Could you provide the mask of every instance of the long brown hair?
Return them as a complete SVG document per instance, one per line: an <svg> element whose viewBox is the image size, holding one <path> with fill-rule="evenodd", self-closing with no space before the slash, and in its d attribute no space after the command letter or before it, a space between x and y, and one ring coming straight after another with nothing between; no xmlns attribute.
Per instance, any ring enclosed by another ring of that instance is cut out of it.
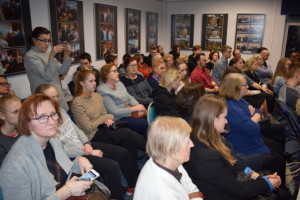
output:
<svg viewBox="0 0 300 200"><path fill-rule="evenodd" d="M205 95L198 100L194 108L191 122L192 130L192 135L210 148L217 151L232 165L236 164L236 160L231 154L231 150L223 143L221 134L216 131L214 123L215 118L224 112L227 106L225 99L221 97L214 95Z"/></svg>
<svg viewBox="0 0 300 200"><path fill-rule="evenodd" d="M75 93L74 97L80 96L82 93L83 89L81 85L80 84L81 81L85 81L90 74L93 74L95 77L95 73L91 70L81 70L76 73L75 84Z"/></svg>
<svg viewBox="0 0 300 200"><path fill-rule="evenodd" d="M274 85L275 79L277 76L280 76L286 79L287 79L288 70L285 65L286 65L286 63L289 59L291 62L291 59L287 58L281 58L278 62L277 66L272 79L271 78L271 83L272 87Z"/></svg>

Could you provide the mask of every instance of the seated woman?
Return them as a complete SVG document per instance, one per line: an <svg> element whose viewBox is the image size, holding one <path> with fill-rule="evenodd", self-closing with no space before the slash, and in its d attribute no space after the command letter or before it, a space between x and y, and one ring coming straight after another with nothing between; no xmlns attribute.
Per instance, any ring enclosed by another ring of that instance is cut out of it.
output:
<svg viewBox="0 0 300 200"><path fill-rule="evenodd" d="M8 94L15 95L14 90L9 89L11 88L11 83L8 82L6 76L2 75L0 75L0 97L1 97Z"/></svg>
<svg viewBox="0 0 300 200"><path fill-rule="evenodd" d="M152 67L153 71L152 72L148 78L148 80L147 80L150 86L154 89L158 86L160 80L162 75L166 69L164 62L159 60L156 60L152 62Z"/></svg>
<svg viewBox="0 0 300 200"><path fill-rule="evenodd" d="M210 61L207 63L206 68L210 71L213 69L214 65L219 58L219 52L217 51L212 51L210 52L208 57Z"/></svg>
<svg viewBox="0 0 300 200"><path fill-rule="evenodd" d="M274 132L270 137L262 136L259 122L260 122L262 117L260 111L252 106L246 101L242 98L248 93L248 86L244 75L237 73L231 73L226 76L222 81L219 93L222 97L226 98L227 102L228 115L227 118L230 130L229 134L225 137L231 142L233 148L236 152L245 156L260 154L261 155L267 155L259 161L269 160L269 157L272 156L274 160L273 165L270 165L272 171L277 171L281 177L281 178L284 183L285 175L285 160L283 155L284 151L284 146L282 149L282 145L284 145L284 140L280 141L282 139L277 139L277 137L281 137L280 132L279 134ZM275 137L277 141L275 141Z"/></svg>
<svg viewBox="0 0 300 200"><path fill-rule="evenodd" d="M38 94L27 97L23 103L19 112L18 129L22 135L10 150L2 164L0 172L0 183L4 199L66 199L72 196L81 196L85 194L85 190L87 190L93 182L91 181L78 181L78 177L75 176L68 180L68 176L73 172L79 174L83 174L91 170L92 166L86 158L82 157L77 157L72 163L64 151L60 142L55 136L60 122L59 106L57 102L45 95Z"/></svg>
<svg viewBox="0 0 300 200"><path fill-rule="evenodd" d="M287 74L289 69L291 65L291 60L288 58L281 58L278 62L274 75L271 80L271 85L273 88L273 90L277 97L279 94L279 92L281 88L285 83L286 85L287 79Z"/></svg>
<svg viewBox="0 0 300 200"><path fill-rule="evenodd" d="M159 117L153 121L148 133L147 152L149 154L150 158L144 166L139 176L134 195L134 200L164 200L168 199L177 200L201 200L203 195L193 183L182 165L185 162L189 161L190 149L194 146L190 138L191 127L182 119L173 117Z"/></svg>
<svg viewBox="0 0 300 200"><path fill-rule="evenodd" d="M100 173L104 180L105 185L110 189L111 193L111 198L116 199L123 199L123 194L122 190L120 173L119 172L120 168L128 182L130 187L134 187L135 183L137 177L134 174L130 156L127 150L122 147L114 145L97 142L89 142L87 137L74 123L70 118L68 114L60 107L60 113L62 122L59 128L58 132L57 137L61 142L66 153L67 153L68 157L72 159L78 156L83 156L87 158L91 163L96 171ZM45 94L57 102L57 91L52 85L48 84L42 84L36 88L35 93L38 94Z"/></svg>
<svg viewBox="0 0 300 200"><path fill-rule="evenodd" d="M141 54L136 54L135 53L134 58L137 62L138 67L138 71L142 74L143 74L144 78L147 79L148 79L148 78L152 71L152 68L150 67L144 62L143 57ZM125 61L127 58L123 61L125 62Z"/></svg>
<svg viewBox="0 0 300 200"><path fill-rule="evenodd" d="M124 61L124 68L126 72L125 76L120 78L121 82L123 83L126 88L128 93L132 96L140 103L147 107L153 100L151 96L152 89L147 80L145 80L143 76L139 74L137 74L137 62L134 57L131 57Z"/></svg>
<svg viewBox="0 0 300 200"><path fill-rule="evenodd" d="M77 77L78 77L75 84L76 91L71 108L77 125L87 136L91 142L99 142L121 146L128 150L131 158L131 164L133 167L134 175L138 174L137 160L137 156L136 152L137 148L141 150L145 151L146 142L142 136L131 130L127 128L120 128L116 130L111 130L108 128L115 123L115 119L113 115L107 113L103 103L102 97L98 94L94 92L96 87L95 76L93 72L88 70L85 70L78 72ZM129 187L133 188L135 183L131 181ZM98 126L104 126L102 128ZM117 70L114 65L115 70Z"/></svg>
<svg viewBox="0 0 300 200"><path fill-rule="evenodd" d="M127 91L125 87L122 82L120 82L118 71L114 65L105 65L101 68L100 73L101 79L103 83L97 88L97 92L103 97L104 106L109 114L114 117L115 120L120 120L128 122L128 127L134 131L142 135L146 138L147 129L148 125L147 121L145 117L143 117L145 114L146 108L132 97ZM137 118L140 116L142 118ZM131 117L134 115L135 117Z"/></svg>
<svg viewBox="0 0 300 200"><path fill-rule="evenodd" d="M196 103L191 122L192 128L192 140L195 145L191 152L190 161L184 166L192 180L203 193L206 200L227 199L235 200L246 199L250 199L262 194L266 194L275 189L278 188L281 183L281 179L276 173L263 177L261 177L255 172L248 167L244 166L235 159L230 150L223 142L224 141L221 134L225 132L227 110L226 101L221 97L214 95L207 95L200 98L200 100ZM248 179L243 181L238 180L237 173L241 173L248 177Z"/></svg>
<svg viewBox="0 0 300 200"><path fill-rule="evenodd" d="M182 82L179 87L180 89L178 91L186 84L191 83L191 80L188 74L188 70L186 62L182 59L179 58L174 61L174 67L178 70L180 71L181 78L181 82Z"/></svg>
<svg viewBox="0 0 300 200"><path fill-rule="evenodd" d="M166 54L163 56L163 60L167 68L169 67L173 67L173 61L174 63L173 55L171 54Z"/></svg>
<svg viewBox="0 0 300 200"><path fill-rule="evenodd" d="M195 105L199 98L205 94L204 86L200 83L187 83L189 84L185 84L184 86L179 92L176 96L176 101L178 106L179 112L180 115L188 122L190 121L192 112L193 112L194 108Z"/></svg>
<svg viewBox="0 0 300 200"><path fill-rule="evenodd" d="M171 51L170 50L169 54L173 55L173 59L176 60L179 56L180 58L180 49L179 45L173 45Z"/></svg>
<svg viewBox="0 0 300 200"><path fill-rule="evenodd" d="M0 136L0 168L4 159L8 153L10 149L17 140L19 136L17 129L18 117L18 113L21 107L21 102L19 98L13 95L8 94L0 98L0 117L1 121Z"/></svg>
<svg viewBox="0 0 300 200"><path fill-rule="evenodd" d="M180 73L177 69L173 68L167 68L167 69L162 76L160 83L157 87L157 88L153 90L152 95L154 98L154 104L155 110L157 115L168 116L179 116L178 109L176 102L175 91L178 87L180 84L181 78Z"/></svg>

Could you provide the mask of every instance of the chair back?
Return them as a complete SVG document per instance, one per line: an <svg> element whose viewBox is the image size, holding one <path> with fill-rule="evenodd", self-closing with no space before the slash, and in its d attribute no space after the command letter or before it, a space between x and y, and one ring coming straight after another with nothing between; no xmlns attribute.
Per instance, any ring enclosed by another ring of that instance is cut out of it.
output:
<svg viewBox="0 0 300 200"><path fill-rule="evenodd" d="M147 112L147 119L148 125L157 117L156 113L155 108L153 105L154 102L152 102L148 105Z"/></svg>

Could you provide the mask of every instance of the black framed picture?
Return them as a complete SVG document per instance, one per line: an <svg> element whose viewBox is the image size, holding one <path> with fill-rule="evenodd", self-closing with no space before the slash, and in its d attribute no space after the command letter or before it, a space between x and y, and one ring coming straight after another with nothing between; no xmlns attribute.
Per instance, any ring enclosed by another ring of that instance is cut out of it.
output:
<svg viewBox="0 0 300 200"><path fill-rule="evenodd" d="M146 17L147 21L146 28L146 51L149 52L152 45L153 46L157 46L158 42L158 13L146 12Z"/></svg>
<svg viewBox="0 0 300 200"><path fill-rule="evenodd" d="M212 50L219 50L223 47L222 46L226 44L227 32L228 18L228 14L203 14L202 31L202 49L211 51Z"/></svg>
<svg viewBox="0 0 300 200"><path fill-rule="evenodd" d="M31 25L31 21L29 4L29 0L17 0L13 1L7 0L0 0L0 56L0 74L7 75L7 76L16 74L21 73L25 73L24 62L24 55L30 48L29 44L27 44L26 39L31 33L32 28Z"/></svg>
<svg viewBox="0 0 300 200"><path fill-rule="evenodd" d="M194 23L194 15L192 14L180 14L176 15L172 15L171 18L171 48L175 45L179 45L180 49L184 50L185 49L191 49L193 46Z"/></svg>
<svg viewBox="0 0 300 200"><path fill-rule="evenodd" d="M236 34L235 41L235 48L240 50L241 52L246 53L254 53L258 50L257 49L262 47L263 38L265 23L265 14L237 14Z"/></svg>
<svg viewBox="0 0 300 200"><path fill-rule="evenodd" d="M117 7L115 6L106 5L102 4L95 4L96 25L96 29L97 55L97 59L102 59L106 56L112 54L116 54L117 52Z"/></svg>
<svg viewBox="0 0 300 200"><path fill-rule="evenodd" d="M70 56L74 59L73 63L79 62L79 55L85 51L84 44L83 13L82 2L74 0L49 0L50 10L51 23L52 41L52 45L54 46L61 43L65 43L70 44L71 50L71 54ZM59 53L56 57L61 63L63 59L63 53Z"/></svg>
<svg viewBox="0 0 300 200"><path fill-rule="evenodd" d="M126 8L126 52L129 54L134 54L140 52L141 28L141 11L139 10L134 9Z"/></svg>

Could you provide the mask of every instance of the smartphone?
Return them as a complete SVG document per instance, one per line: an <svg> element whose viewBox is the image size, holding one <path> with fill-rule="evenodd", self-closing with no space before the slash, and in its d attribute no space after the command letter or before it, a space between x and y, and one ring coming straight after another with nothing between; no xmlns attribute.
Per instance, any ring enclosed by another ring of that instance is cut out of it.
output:
<svg viewBox="0 0 300 200"><path fill-rule="evenodd" d="M93 169L92 170L86 173L80 177L79 177L78 181L92 181L99 177L99 173L97 172Z"/></svg>

